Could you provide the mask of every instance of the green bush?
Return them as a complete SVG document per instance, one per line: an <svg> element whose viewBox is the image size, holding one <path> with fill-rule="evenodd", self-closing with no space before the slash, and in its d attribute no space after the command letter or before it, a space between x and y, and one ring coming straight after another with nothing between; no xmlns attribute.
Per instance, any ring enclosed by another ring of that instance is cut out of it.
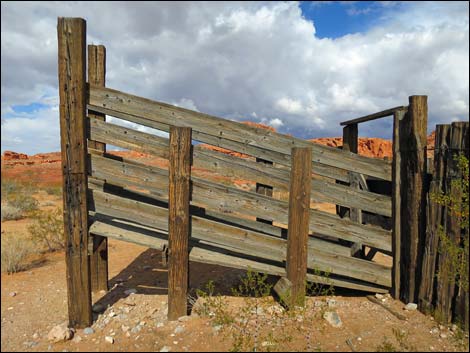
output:
<svg viewBox="0 0 470 353"><path fill-rule="evenodd" d="M2 235L1 248L1 270L10 274L24 270L26 267L26 259L29 255L33 253L33 246L30 241L24 240L26 239L21 239L14 235L7 235Z"/></svg>
<svg viewBox="0 0 470 353"><path fill-rule="evenodd" d="M52 211L44 211L33 213L33 224L28 227L31 236L34 241L46 247L48 252L59 250L64 248L64 233L63 216L61 210L58 208Z"/></svg>

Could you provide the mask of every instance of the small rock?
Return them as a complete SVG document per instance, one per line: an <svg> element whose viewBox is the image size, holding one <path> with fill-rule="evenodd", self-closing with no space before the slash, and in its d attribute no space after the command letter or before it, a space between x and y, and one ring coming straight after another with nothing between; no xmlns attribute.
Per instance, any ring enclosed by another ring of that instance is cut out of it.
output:
<svg viewBox="0 0 470 353"><path fill-rule="evenodd" d="M327 298L326 300L327 306L331 308L336 306L337 305L337 301L334 299Z"/></svg>
<svg viewBox="0 0 470 353"><path fill-rule="evenodd" d="M184 315L186 316L179 317L178 320L180 322L185 322L190 320L191 318L190 316Z"/></svg>
<svg viewBox="0 0 470 353"><path fill-rule="evenodd" d="M106 342L112 344L114 343L114 338L110 336L106 336L105 339Z"/></svg>
<svg viewBox="0 0 470 353"><path fill-rule="evenodd" d="M261 343L262 347L272 346L276 344L272 343L274 342L264 341Z"/></svg>
<svg viewBox="0 0 470 353"><path fill-rule="evenodd" d="M142 327L143 326L137 325L133 328L132 327L131 333L139 333L137 332L141 331Z"/></svg>
<svg viewBox="0 0 470 353"><path fill-rule="evenodd" d="M130 337L131 336L129 331L127 331L125 335L127 336L125 337Z"/></svg>
<svg viewBox="0 0 470 353"><path fill-rule="evenodd" d="M93 334L94 332L93 328L89 327L88 327L84 329L83 332L86 335Z"/></svg>
<svg viewBox="0 0 470 353"><path fill-rule="evenodd" d="M143 265L143 270L147 270L152 269L152 266L146 265L144 267Z"/></svg>
<svg viewBox="0 0 470 353"><path fill-rule="evenodd" d="M452 324L451 329L452 332L456 332L458 330L458 326L456 324Z"/></svg>
<svg viewBox="0 0 470 353"><path fill-rule="evenodd" d="M56 325L56 326L52 328L47 337L49 341L57 342L70 340L73 336L73 332L65 325Z"/></svg>
<svg viewBox="0 0 470 353"><path fill-rule="evenodd" d="M437 334L439 333L439 329L437 327L435 327L433 328L429 331L431 334Z"/></svg>
<svg viewBox="0 0 470 353"><path fill-rule="evenodd" d="M177 345L178 343L178 341L173 341L173 344Z"/></svg>
<svg viewBox="0 0 470 353"><path fill-rule="evenodd" d="M78 343L82 341L82 340L81 336L77 335L71 340L75 343Z"/></svg>
<svg viewBox="0 0 470 353"><path fill-rule="evenodd" d="M323 318L332 326L338 328L342 327L342 322L340 318L336 312L332 312L328 311L324 313Z"/></svg>
<svg viewBox="0 0 470 353"><path fill-rule="evenodd" d="M317 307L321 307L325 305L326 304L322 301L314 301L314 306Z"/></svg>
<svg viewBox="0 0 470 353"><path fill-rule="evenodd" d="M375 296L377 299L381 299L384 298L384 295L377 293L376 292Z"/></svg>
<svg viewBox="0 0 470 353"><path fill-rule="evenodd" d="M14 297L18 294L15 292L10 292L9 295L10 297Z"/></svg>
<svg viewBox="0 0 470 353"><path fill-rule="evenodd" d="M213 331L213 332L217 333L218 332L222 329L222 325L217 325L212 327Z"/></svg>
<svg viewBox="0 0 470 353"><path fill-rule="evenodd" d="M157 329L158 328L162 327L165 325L163 323L159 322L156 324Z"/></svg>
<svg viewBox="0 0 470 353"><path fill-rule="evenodd" d="M111 318L112 318L118 315L113 311L111 312L110 312L108 316Z"/></svg>
<svg viewBox="0 0 470 353"><path fill-rule="evenodd" d="M440 338L446 339L447 338L447 334L443 333L440 333Z"/></svg>
<svg viewBox="0 0 470 353"><path fill-rule="evenodd" d="M129 331L129 326L122 325L121 328L122 331L125 332Z"/></svg>
<svg viewBox="0 0 470 353"><path fill-rule="evenodd" d="M171 348L167 346L165 346L161 348L160 351L161 352L170 352Z"/></svg>
<svg viewBox="0 0 470 353"><path fill-rule="evenodd" d="M104 311L105 311L106 307L104 305L97 303L95 303L92 307L92 311L96 313L100 313Z"/></svg>
<svg viewBox="0 0 470 353"><path fill-rule="evenodd" d="M33 339L38 339L39 338L39 334L38 333L34 333L32 336Z"/></svg>
<svg viewBox="0 0 470 353"><path fill-rule="evenodd" d="M272 315L275 314L279 314L283 312L284 310L284 308L282 306L278 305L271 305L273 306L269 306L267 309L268 314Z"/></svg>
<svg viewBox="0 0 470 353"><path fill-rule="evenodd" d="M412 311L418 310L417 309L417 304L415 303L409 303L405 306L405 310Z"/></svg>
<svg viewBox="0 0 470 353"><path fill-rule="evenodd" d="M127 295L136 294L137 292L137 290L133 288L131 289L129 289L123 292L125 293L123 294Z"/></svg>
<svg viewBox="0 0 470 353"><path fill-rule="evenodd" d="M185 328L182 326L177 326L174 331L175 334L179 334L183 332L184 332Z"/></svg>
<svg viewBox="0 0 470 353"><path fill-rule="evenodd" d="M357 341L362 341L362 338L361 337L357 337Z"/></svg>
<svg viewBox="0 0 470 353"><path fill-rule="evenodd" d="M439 325L439 328L441 331L446 329L447 328L443 325Z"/></svg>

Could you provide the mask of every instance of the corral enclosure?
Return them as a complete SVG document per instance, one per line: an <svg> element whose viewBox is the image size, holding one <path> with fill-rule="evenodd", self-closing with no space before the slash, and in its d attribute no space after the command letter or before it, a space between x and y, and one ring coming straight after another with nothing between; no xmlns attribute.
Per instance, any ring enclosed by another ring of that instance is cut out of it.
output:
<svg viewBox="0 0 470 353"><path fill-rule="evenodd" d="M258 271L287 278L289 294L297 300L305 295L305 280L374 293L392 292L393 297L415 302L419 288L423 235L426 230L426 152L427 96L410 96L408 106L397 107L344 123L344 147L340 149L314 144L304 140L147 99L105 87L106 53L104 46L89 45L86 59L86 22L76 18L58 18L61 135L69 318L70 326L83 327L92 322L91 291L108 289L107 256L107 238L111 237L162 250L168 254L169 276L169 320L187 314L188 260ZM357 155L358 123L392 115L394 122L392 161ZM106 144L149 154L169 160L168 170L117 157L106 152ZM191 168L199 168L223 175L256 182L256 190L249 191L191 176ZM106 115L170 133L169 139L106 122ZM253 158L241 158L192 146L192 140L242 153ZM338 214L331 214L311 207L316 201L338 205ZM372 260L378 251L393 257L389 267ZM289 197L276 200L274 190ZM370 186L375 183L386 185L376 189Z"/></svg>

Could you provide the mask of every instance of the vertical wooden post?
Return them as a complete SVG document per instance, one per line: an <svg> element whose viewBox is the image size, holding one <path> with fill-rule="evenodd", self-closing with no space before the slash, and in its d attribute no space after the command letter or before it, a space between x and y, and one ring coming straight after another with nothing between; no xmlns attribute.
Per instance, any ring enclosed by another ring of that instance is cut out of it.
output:
<svg viewBox="0 0 470 353"><path fill-rule="evenodd" d="M58 18L58 52L60 111L61 146L63 181L65 252L68 298L68 304L69 326L74 327L85 327L91 325L92 319L89 258L87 250L88 240L87 182L86 165L86 61L86 21L80 18Z"/></svg>
<svg viewBox="0 0 470 353"><path fill-rule="evenodd" d="M343 151L347 151L358 154L358 123L344 126L343 131ZM354 208L350 208L349 211L350 220L354 222L362 224L362 213L360 209ZM351 243L351 256L356 257L363 257L363 247L361 243ZM358 178L356 173L349 172L350 186L351 188L358 189L360 188Z"/></svg>
<svg viewBox="0 0 470 353"><path fill-rule="evenodd" d="M308 254L307 248L309 229L310 201L310 197L312 170L312 151L310 147L305 148L292 148L291 159L290 191L289 196L288 228L286 270L287 274L287 278L292 284L290 305L304 305Z"/></svg>
<svg viewBox="0 0 470 353"><path fill-rule="evenodd" d="M454 261L455 254L451 250L441 239L440 244L441 249L443 250L439 257L439 274L437 284L436 310L439 314L441 320L450 323L452 316L452 310L456 286L456 270ZM462 200L462 190L454 185L453 181L459 180L463 177L458 168L457 161L453 158L462 151L462 146L468 146L468 123L458 122L451 125L449 150L447 154L447 165L445 185L446 191L446 195L450 196L452 200ZM453 246L460 246L462 229L460 224L460 220L455 211L449 207L445 207L444 222L444 231L449 243ZM463 296L464 291L460 291ZM469 152L465 151L467 156Z"/></svg>
<svg viewBox="0 0 470 353"><path fill-rule="evenodd" d="M108 238L90 234L93 238L93 250L90 256L91 286L92 291L108 290L108 248L107 239ZM88 45L88 81L90 85L105 87L106 63L106 48L102 45ZM97 141L89 140L87 145L91 148L102 151L104 154L106 151L106 144ZM94 111L88 111L89 116L100 120L105 121L105 115ZM89 138L89 130L87 136Z"/></svg>
<svg viewBox="0 0 470 353"><path fill-rule="evenodd" d="M399 149L401 156L401 164L400 168L401 178L401 268L400 298L407 302L416 302L421 274L421 265L422 246L425 234L426 218L426 194L425 181L427 169L426 147L427 141L427 96L410 96L408 112L400 123L399 140L400 145Z"/></svg>
<svg viewBox="0 0 470 353"><path fill-rule="evenodd" d="M272 197L273 195L273 187L271 186L259 183L256 183L256 193ZM259 158L256 158L256 162L271 165L273 164L273 162ZM263 219L261 218L256 218L257 221L260 222L268 224L272 224L272 221Z"/></svg>
<svg viewBox="0 0 470 353"><path fill-rule="evenodd" d="M421 280L418 297L418 304L421 311L427 313L431 312L433 308L433 297L435 284L435 276L438 257L439 227L443 221L443 215L444 207L431 200L430 195L440 193L445 191L445 177L450 135L450 125L436 125L434 159L434 171L427 199L426 242L423 257Z"/></svg>
<svg viewBox="0 0 470 353"><path fill-rule="evenodd" d="M169 260L168 289L168 320L175 320L187 314L187 296L188 286L189 252L188 247L190 232L190 217L189 213L191 160L191 128L170 126L169 187Z"/></svg>
<svg viewBox="0 0 470 353"><path fill-rule="evenodd" d="M401 227L401 203L400 199L401 195L401 176L400 172L401 158L399 140L399 127L401 122L405 116L406 110L399 110L394 112L393 133L392 149L393 154L392 161L392 254L393 258L392 279L392 286L391 293L394 299L399 299L400 295L400 279L401 235L400 229Z"/></svg>

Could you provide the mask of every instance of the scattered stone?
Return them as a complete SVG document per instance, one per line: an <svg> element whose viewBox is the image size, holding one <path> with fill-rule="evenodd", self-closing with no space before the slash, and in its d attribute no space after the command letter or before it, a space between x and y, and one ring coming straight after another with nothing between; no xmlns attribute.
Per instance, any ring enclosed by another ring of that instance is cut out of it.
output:
<svg viewBox="0 0 470 353"><path fill-rule="evenodd" d="M157 328L163 327L164 325L164 323L160 322L159 321L156 325Z"/></svg>
<svg viewBox="0 0 470 353"><path fill-rule="evenodd" d="M143 265L143 270L147 270L152 269L152 266L146 265L144 267Z"/></svg>
<svg viewBox="0 0 470 353"><path fill-rule="evenodd" d="M437 334L439 333L439 329L437 327L435 327L433 328L429 331L431 334Z"/></svg>
<svg viewBox="0 0 470 353"><path fill-rule="evenodd" d="M38 333L34 333L32 336L33 339L38 339L39 338L39 334Z"/></svg>
<svg viewBox="0 0 470 353"><path fill-rule="evenodd" d="M161 348L160 351L161 352L170 352L171 348L167 346L165 346Z"/></svg>
<svg viewBox="0 0 470 353"><path fill-rule="evenodd" d="M125 291L124 292L125 295L129 295L136 294L137 292L137 290L133 288L131 289L129 289Z"/></svg>
<svg viewBox="0 0 470 353"><path fill-rule="evenodd" d="M112 344L114 343L114 338L110 336L106 336L105 339L106 342Z"/></svg>
<svg viewBox="0 0 470 353"><path fill-rule="evenodd" d="M113 311L109 313L109 317L112 318L118 315Z"/></svg>
<svg viewBox="0 0 470 353"><path fill-rule="evenodd" d="M190 320L191 318L190 316L184 315L186 316L179 317L178 320L180 322L185 322Z"/></svg>
<svg viewBox="0 0 470 353"><path fill-rule="evenodd" d="M175 334L179 334L183 332L184 332L185 328L182 326L177 326L174 331Z"/></svg>
<svg viewBox="0 0 470 353"><path fill-rule="evenodd" d="M73 332L65 325L56 325L56 326L52 328L47 337L49 341L57 342L70 340L73 336Z"/></svg>
<svg viewBox="0 0 470 353"><path fill-rule="evenodd" d="M10 292L9 295L10 297L14 297L18 294L17 293L13 291L14 292Z"/></svg>
<svg viewBox="0 0 470 353"><path fill-rule="evenodd" d="M121 328L122 331L125 332L129 331L129 326L122 325Z"/></svg>
<svg viewBox="0 0 470 353"><path fill-rule="evenodd" d="M143 326L137 325L133 328L132 327L131 333L139 333L137 332L141 331L142 327Z"/></svg>
<svg viewBox="0 0 470 353"><path fill-rule="evenodd" d="M272 346L276 344L275 343L267 341L264 341L261 343L262 347Z"/></svg>
<svg viewBox="0 0 470 353"><path fill-rule="evenodd" d="M213 326L213 328L212 328L214 333L215 333L219 332L222 328L222 325L215 325L217 326Z"/></svg>
<svg viewBox="0 0 470 353"><path fill-rule="evenodd" d="M127 331L125 335L127 336L125 337L130 337L131 336L129 331Z"/></svg>
<svg viewBox="0 0 470 353"><path fill-rule="evenodd" d="M415 303L409 303L405 306L405 310L412 311L418 310L417 309L417 304Z"/></svg>
<svg viewBox="0 0 470 353"><path fill-rule="evenodd" d="M278 305L271 305L273 306L269 306L267 309L268 314L272 315L275 314L279 314L283 312L284 310L284 308L282 306Z"/></svg>
<svg viewBox="0 0 470 353"><path fill-rule="evenodd" d="M82 341L82 340L81 336L77 335L71 340L75 343L78 343Z"/></svg>
<svg viewBox="0 0 470 353"><path fill-rule="evenodd" d="M440 338L446 339L447 338L447 334L443 333L440 333Z"/></svg>
<svg viewBox="0 0 470 353"><path fill-rule="evenodd" d="M146 324L146 322L144 321L142 321L138 324L141 326L145 326Z"/></svg>
<svg viewBox="0 0 470 353"><path fill-rule="evenodd" d="M88 327L84 329L83 333L86 335L93 334L94 332L93 328L89 327Z"/></svg>
<svg viewBox="0 0 470 353"><path fill-rule="evenodd" d="M327 306L331 308L331 307L335 307L337 305L337 301L334 299L327 298L326 300Z"/></svg>
<svg viewBox="0 0 470 353"><path fill-rule="evenodd" d="M314 306L317 307L321 307L325 305L326 304L322 301L314 301Z"/></svg>
<svg viewBox="0 0 470 353"><path fill-rule="evenodd" d="M381 299L384 298L384 295L382 294L376 293L375 296L377 299Z"/></svg>
<svg viewBox="0 0 470 353"><path fill-rule="evenodd" d="M342 322L339 316L336 312L332 312L328 311L324 313L323 318L332 326L336 328L338 328L342 327Z"/></svg>
<svg viewBox="0 0 470 353"><path fill-rule="evenodd" d="M362 338L361 337L357 337L357 341L362 341Z"/></svg>
<svg viewBox="0 0 470 353"><path fill-rule="evenodd" d="M92 307L92 311L96 313L100 313L104 311L105 311L106 307L104 305L97 303L95 303Z"/></svg>
<svg viewBox="0 0 470 353"><path fill-rule="evenodd" d="M458 326L456 324L452 324L451 329L452 332L456 332L458 330Z"/></svg>
<svg viewBox="0 0 470 353"><path fill-rule="evenodd" d="M13 307L8 307L7 310L13 310L15 308Z"/></svg>
<svg viewBox="0 0 470 353"><path fill-rule="evenodd" d="M446 329L447 328L443 325L439 325L439 328L441 331Z"/></svg>
<svg viewBox="0 0 470 353"><path fill-rule="evenodd" d="M177 345L178 343L178 341L173 341L173 344Z"/></svg>

